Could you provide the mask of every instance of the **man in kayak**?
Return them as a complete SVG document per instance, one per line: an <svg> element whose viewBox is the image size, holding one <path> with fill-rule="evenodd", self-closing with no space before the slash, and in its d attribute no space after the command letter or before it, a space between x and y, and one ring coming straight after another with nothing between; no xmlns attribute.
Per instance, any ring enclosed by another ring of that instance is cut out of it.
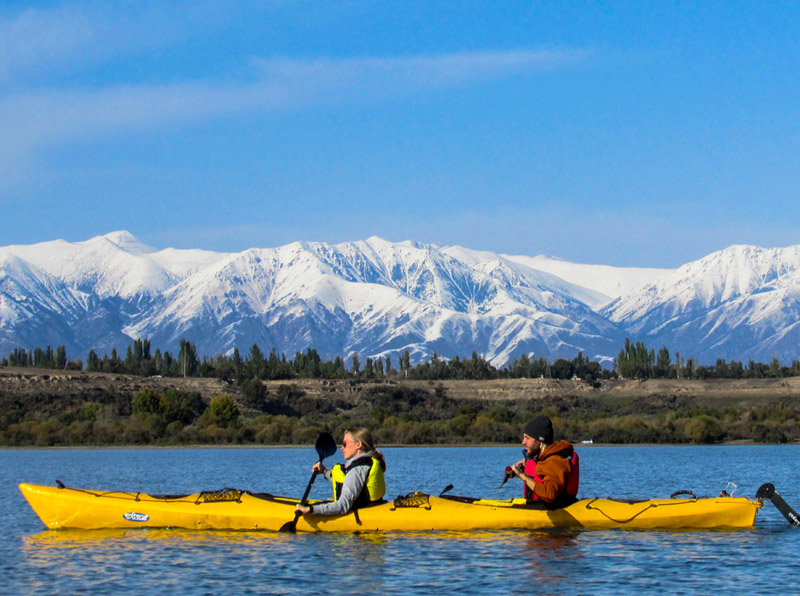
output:
<svg viewBox="0 0 800 596"><path fill-rule="evenodd" d="M579 459L572 445L567 441L563 440L553 443L554 434L551 420L545 416L538 416L524 425L522 444L525 448L525 459L521 460L511 467L511 473L524 481L524 496L529 503L539 503L548 508L564 507L576 501L579 481Z"/></svg>
<svg viewBox="0 0 800 596"><path fill-rule="evenodd" d="M310 513L317 515L343 515L355 509L381 500L385 493L384 473L386 466L384 457L380 451L375 448L371 433L365 427L345 430L341 448L345 461L343 465L338 464L331 470L326 469L321 462L315 463L311 470L322 474L333 483L334 501L308 506L298 505L295 510L304 515Z"/></svg>

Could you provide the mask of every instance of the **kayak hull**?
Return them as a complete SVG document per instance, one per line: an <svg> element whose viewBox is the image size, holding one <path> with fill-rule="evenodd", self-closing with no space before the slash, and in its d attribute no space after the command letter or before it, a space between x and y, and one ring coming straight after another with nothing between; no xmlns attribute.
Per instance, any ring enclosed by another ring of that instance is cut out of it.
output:
<svg viewBox="0 0 800 596"><path fill-rule="evenodd" d="M672 530L683 529L732 529L753 527L761 501L730 497L620 501L608 499L584 499L562 509L546 510L527 505L522 499L500 500L480 500L455 497L437 497L416 493L388 502L359 509L356 513L333 517L309 515L299 518L296 527L297 532L376 532L450 530L454 531L475 530L568 528ZM177 528L196 530L255 530L276 531L293 518L297 500L230 489L186 495L153 495L131 492L110 492L23 484L18 486L28 502L48 529Z"/></svg>

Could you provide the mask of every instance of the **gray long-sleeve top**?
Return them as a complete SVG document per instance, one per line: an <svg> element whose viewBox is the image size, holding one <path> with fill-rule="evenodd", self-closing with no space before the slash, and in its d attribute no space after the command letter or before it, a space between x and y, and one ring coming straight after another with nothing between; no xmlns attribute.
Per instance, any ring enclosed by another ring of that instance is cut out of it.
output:
<svg viewBox="0 0 800 596"><path fill-rule="evenodd" d="M315 515L343 515L351 511L354 503L366 483L371 468L367 466L358 466L346 473L341 493L336 501L328 503L316 504L313 506ZM358 454L344 462L343 467L345 468L358 458L365 457L374 457L374 451ZM326 469L324 475L327 480L331 481L331 471Z"/></svg>

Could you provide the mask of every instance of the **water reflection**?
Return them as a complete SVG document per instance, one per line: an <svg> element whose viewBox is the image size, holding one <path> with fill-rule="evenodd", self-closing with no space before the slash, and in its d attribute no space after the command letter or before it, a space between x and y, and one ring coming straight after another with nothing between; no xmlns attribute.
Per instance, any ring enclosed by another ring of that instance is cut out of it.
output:
<svg viewBox="0 0 800 596"><path fill-rule="evenodd" d="M233 543L237 545L262 545L266 542L273 544L289 544L295 539L289 534L273 532L197 531L178 529L134 528L130 529L67 530L47 530L23 538L23 547L31 552L51 548L78 548L106 547L110 543L122 545L150 541L178 544L192 544L196 545L209 544Z"/></svg>
<svg viewBox="0 0 800 596"><path fill-rule="evenodd" d="M529 533L525 541L518 568L523 571L525 584L537 587L536 591L543 594L562 593L562 587L569 584L572 577L578 574L581 560L583 556L582 549L579 541L580 531L576 530L568 531L539 531Z"/></svg>

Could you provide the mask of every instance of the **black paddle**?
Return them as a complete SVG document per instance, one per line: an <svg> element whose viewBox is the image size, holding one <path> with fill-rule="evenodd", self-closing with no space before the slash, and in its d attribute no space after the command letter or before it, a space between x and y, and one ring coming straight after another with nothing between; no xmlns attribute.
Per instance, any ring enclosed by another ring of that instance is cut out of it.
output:
<svg viewBox="0 0 800 596"><path fill-rule="evenodd" d="M777 491L772 483L764 483L758 490L756 494L756 498L763 501L765 499L770 500L773 504L787 520L791 525L800 526L800 518L795 510L789 505L784 500Z"/></svg>
<svg viewBox="0 0 800 596"><path fill-rule="evenodd" d="M330 433L325 432L320 434L315 444L315 448L319 457L318 463L320 463L326 458L336 453L337 449L335 441ZM301 515L299 511L295 511L294 519L284 524L279 530L279 532L285 532L296 533L296 525ZM310 491L318 472L315 470L312 474L301 500L300 505L306 506Z"/></svg>

